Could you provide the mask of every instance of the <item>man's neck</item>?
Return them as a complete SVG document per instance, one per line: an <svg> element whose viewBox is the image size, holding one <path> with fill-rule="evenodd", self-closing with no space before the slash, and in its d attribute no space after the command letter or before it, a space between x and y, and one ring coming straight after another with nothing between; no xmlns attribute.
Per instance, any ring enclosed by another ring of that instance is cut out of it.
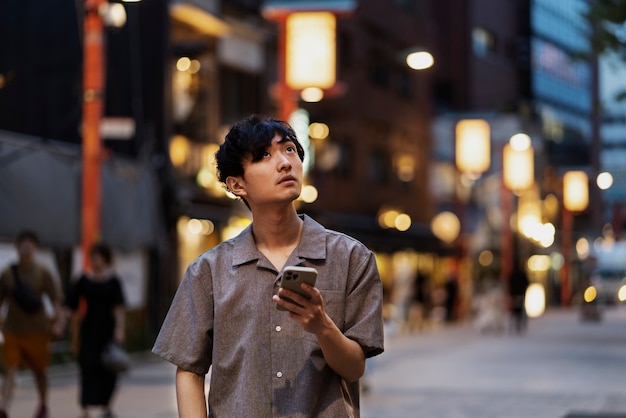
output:
<svg viewBox="0 0 626 418"><path fill-rule="evenodd" d="M297 215L296 209L291 206L289 210L282 211L273 211L265 213L253 213L253 221L252 230L257 248L271 261L279 271L298 244L300 240L303 221Z"/></svg>
<svg viewBox="0 0 626 418"><path fill-rule="evenodd" d="M281 211L274 211L262 213L253 213L253 223L252 228L257 246L260 244L268 248L289 246L298 243L300 236L300 230L303 221L299 218L295 210L292 206L289 210Z"/></svg>

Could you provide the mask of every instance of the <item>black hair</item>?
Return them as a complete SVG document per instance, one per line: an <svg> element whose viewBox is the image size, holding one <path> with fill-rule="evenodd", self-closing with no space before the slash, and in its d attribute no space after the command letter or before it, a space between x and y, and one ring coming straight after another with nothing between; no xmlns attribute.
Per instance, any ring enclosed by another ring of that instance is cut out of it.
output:
<svg viewBox="0 0 626 418"><path fill-rule="evenodd" d="M249 116L233 125L227 135L224 142L216 153L217 170L219 180L224 183L229 176L243 176L244 171L243 162L245 158L250 158L254 162L261 160L265 152L270 146L273 138L277 135L281 136L284 141L290 141L294 143L300 160L304 161L304 149L298 140L294 131L288 123L267 116L254 114Z"/></svg>
<svg viewBox="0 0 626 418"><path fill-rule="evenodd" d="M107 265L111 265L113 260L112 251L110 247L106 245L101 243L97 243L92 246L90 250L90 254L93 258L94 255L100 255L104 260Z"/></svg>
<svg viewBox="0 0 626 418"><path fill-rule="evenodd" d="M15 243L18 245L22 243L24 241L29 240L36 244L37 245L39 245L39 239L37 235L34 231L28 230L22 230L22 231L18 233L15 239Z"/></svg>

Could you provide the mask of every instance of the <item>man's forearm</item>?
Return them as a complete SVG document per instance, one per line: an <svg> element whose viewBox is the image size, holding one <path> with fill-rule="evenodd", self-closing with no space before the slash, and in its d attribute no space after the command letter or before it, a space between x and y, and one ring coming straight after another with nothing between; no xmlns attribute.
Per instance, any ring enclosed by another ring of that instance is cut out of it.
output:
<svg viewBox="0 0 626 418"><path fill-rule="evenodd" d="M346 381L351 382L358 380L363 374L365 370L365 355L362 348L357 342L346 337L336 326L329 317L329 322L326 330L317 335L325 359L329 366Z"/></svg>
<svg viewBox="0 0 626 418"><path fill-rule="evenodd" d="M204 384L205 376L177 368L176 375L176 390L179 418L207 418L207 409L204 390Z"/></svg>

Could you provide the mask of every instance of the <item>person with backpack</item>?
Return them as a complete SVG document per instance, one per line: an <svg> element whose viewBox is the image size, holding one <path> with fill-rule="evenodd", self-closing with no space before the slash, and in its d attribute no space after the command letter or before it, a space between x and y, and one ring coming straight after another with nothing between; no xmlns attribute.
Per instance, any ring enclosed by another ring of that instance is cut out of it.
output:
<svg viewBox="0 0 626 418"><path fill-rule="evenodd" d="M18 262L6 268L0 276L0 304L7 302L8 308L2 328L4 339L1 356L4 374L0 395L0 418L7 418L13 394L16 373L20 367L26 366L31 369L34 375L39 401L34 417L39 418L49 417L47 404L48 388L47 369L49 364L50 354L49 348L52 335L58 337L62 335L64 320L60 307L61 293L47 268L36 262L35 257L39 242L37 235L30 231L23 231L15 238L15 244L18 255ZM44 293L48 295L54 309L52 322L41 300Z"/></svg>

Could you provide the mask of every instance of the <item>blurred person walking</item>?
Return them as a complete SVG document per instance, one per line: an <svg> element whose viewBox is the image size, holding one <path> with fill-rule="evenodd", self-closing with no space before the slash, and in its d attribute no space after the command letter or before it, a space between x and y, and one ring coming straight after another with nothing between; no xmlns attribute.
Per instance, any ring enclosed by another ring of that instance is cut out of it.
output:
<svg viewBox="0 0 626 418"><path fill-rule="evenodd" d="M509 283L509 291L511 306L512 323L513 331L518 334L522 333L526 330L527 324L527 318L525 308L525 294L529 284L529 279L520 261L514 262L514 264Z"/></svg>
<svg viewBox="0 0 626 418"><path fill-rule="evenodd" d="M91 248L90 255L92 271L83 273L69 290L67 300L67 307L72 311L73 331L79 335L72 335L73 350L76 354L80 371L80 401L83 417L88 417L88 409L93 406L102 407L106 418L115 417L110 406L117 383L118 373L106 367L102 361L102 354L108 344L114 342L120 345L125 342L125 300L120 280L112 268L112 251L107 245L97 244Z"/></svg>
<svg viewBox="0 0 626 418"><path fill-rule="evenodd" d="M39 418L48 418L48 383L47 370L50 359L50 341L52 337L60 337L63 331L64 318L60 306L62 296L48 269L37 262L35 258L39 243L38 235L31 231L21 231L14 240L18 256L18 262L5 269L0 276L0 304L7 302L8 308L2 328L4 336L4 344L2 348L2 362L4 369L4 377L1 389L0 410L0 418L7 418L12 399L16 373L20 367L26 366L31 369L34 375L38 396L38 404L34 417ZM48 313L41 299L44 294L50 299L53 311ZM25 411L20 411L20 417L24 417Z"/></svg>

